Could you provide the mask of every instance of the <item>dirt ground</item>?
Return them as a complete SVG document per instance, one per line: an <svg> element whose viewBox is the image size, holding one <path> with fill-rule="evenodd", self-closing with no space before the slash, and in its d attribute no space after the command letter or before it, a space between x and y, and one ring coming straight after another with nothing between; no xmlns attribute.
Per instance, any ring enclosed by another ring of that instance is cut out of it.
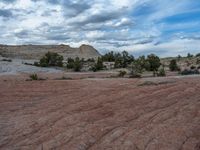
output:
<svg viewBox="0 0 200 150"><path fill-rule="evenodd" d="M64 80L29 81L19 80L15 80L12 78L0 77L0 149L5 150L67 150L105 150L109 149L120 150L200 150L200 77L178 78L126 79L98 79L94 78L86 79Z"/></svg>

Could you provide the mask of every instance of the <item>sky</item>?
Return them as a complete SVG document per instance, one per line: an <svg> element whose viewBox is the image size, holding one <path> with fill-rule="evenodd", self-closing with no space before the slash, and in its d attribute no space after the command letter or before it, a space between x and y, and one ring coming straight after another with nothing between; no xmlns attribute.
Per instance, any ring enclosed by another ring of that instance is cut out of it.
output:
<svg viewBox="0 0 200 150"><path fill-rule="evenodd" d="M0 43L9 45L34 44L66 44L74 47L78 47L82 44L89 44L93 46L102 53L113 50L114 51L121 51L125 50L137 56L140 55L145 55L150 53L154 53L162 57L177 56L178 54L185 55L189 52L195 54L200 52L200 0L0 0Z"/></svg>

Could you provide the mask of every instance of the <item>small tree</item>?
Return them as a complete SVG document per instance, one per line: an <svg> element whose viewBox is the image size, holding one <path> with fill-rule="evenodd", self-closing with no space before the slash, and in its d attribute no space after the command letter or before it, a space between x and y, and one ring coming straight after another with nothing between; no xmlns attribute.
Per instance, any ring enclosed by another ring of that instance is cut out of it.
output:
<svg viewBox="0 0 200 150"><path fill-rule="evenodd" d="M136 78L141 77L142 74L144 70L143 65L139 59L137 59L131 63L131 68L130 77L132 78Z"/></svg>
<svg viewBox="0 0 200 150"><path fill-rule="evenodd" d="M177 63L178 62L174 59L170 61L169 67L170 71L178 71L179 69Z"/></svg>
<svg viewBox="0 0 200 150"><path fill-rule="evenodd" d="M192 58L194 56L192 54L188 53L187 56L187 58Z"/></svg>
<svg viewBox="0 0 200 150"><path fill-rule="evenodd" d="M70 58L68 58L67 61L67 68L69 69L73 69L74 67L74 59Z"/></svg>
<svg viewBox="0 0 200 150"><path fill-rule="evenodd" d="M122 63L122 67L125 68L130 64L132 64L130 63L134 61L134 57L132 55L128 55L130 54L126 51L123 51L122 54L122 60L123 58Z"/></svg>
<svg viewBox="0 0 200 150"><path fill-rule="evenodd" d="M159 66L160 68L161 63L160 62L160 58L157 56L153 54L151 54L147 56L147 60L149 64L150 70L151 71L153 71L153 75L156 76Z"/></svg>
<svg viewBox="0 0 200 150"><path fill-rule="evenodd" d="M92 68L91 67L92 71L97 72L95 71L102 70L104 68L103 63L103 62L102 58L98 57L97 61L93 67Z"/></svg>
<svg viewBox="0 0 200 150"><path fill-rule="evenodd" d="M78 72L79 71L82 69L82 63L80 59L78 58L80 57L76 57L74 62L74 66L73 67L74 71Z"/></svg>

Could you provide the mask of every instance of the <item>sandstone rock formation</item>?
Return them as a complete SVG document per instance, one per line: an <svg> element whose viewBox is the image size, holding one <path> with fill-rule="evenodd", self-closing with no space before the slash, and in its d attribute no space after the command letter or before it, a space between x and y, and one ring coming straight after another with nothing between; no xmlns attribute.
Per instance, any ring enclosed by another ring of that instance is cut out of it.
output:
<svg viewBox="0 0 200 150"><path fill-rule="evenodd" d="M100 54L96 49L91 46L87 45L82 45L78 48L73 48L68 45L22 45L16 46L0 45L0 55L2 55L4 57L14 58L23 59L32 59L37 60L41 58L46 53L49 51L52 52L56 52L64 56L64 60L65 59L70 57L73 58L77 57L86 59L90 58L94 58L95 59L99 57L100 55Z"/></svg>

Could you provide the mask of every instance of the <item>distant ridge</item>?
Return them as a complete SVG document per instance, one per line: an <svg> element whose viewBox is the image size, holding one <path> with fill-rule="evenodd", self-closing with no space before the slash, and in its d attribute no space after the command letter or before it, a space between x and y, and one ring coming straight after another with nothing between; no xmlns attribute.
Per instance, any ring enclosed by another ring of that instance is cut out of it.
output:
<svg viewBox="0 0 200 150"><path fill-rule="evenodd" d="M49 51L50 52L54 52L58 53L64 57L64 59L69 58L73 58L77 57L87 59L92 58L96 59L100 56L101 56L99 52L93 47L92 46L83 44L78 48L73 48L68 45L63 45L63 44L61 45L0 45L0 55L2 55L4 57L14 58L23 59L32 59L37 60L41 58L46 53Z"/></svg>

